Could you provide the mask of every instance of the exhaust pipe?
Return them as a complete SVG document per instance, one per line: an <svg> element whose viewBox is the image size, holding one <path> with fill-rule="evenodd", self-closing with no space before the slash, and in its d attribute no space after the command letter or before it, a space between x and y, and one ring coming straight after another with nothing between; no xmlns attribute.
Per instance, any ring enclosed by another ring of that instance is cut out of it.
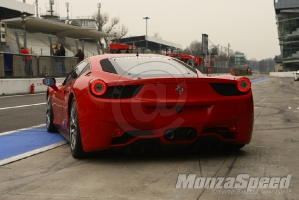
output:
<svg viewBox="0 0 299 200"><path fill-rule="evenodd" d="M164 135L165 139L170 140L172 140L174 138L175 134L175 132L171 130L167 130Z"/></svg>
<svg viewBox="0 0 299 200"><path fill-rule="evenodd" d="M187 138L191 140L195 138L197 135L197 133L195 129L191 129L189 130L188 130L187 134Z"/></svg>

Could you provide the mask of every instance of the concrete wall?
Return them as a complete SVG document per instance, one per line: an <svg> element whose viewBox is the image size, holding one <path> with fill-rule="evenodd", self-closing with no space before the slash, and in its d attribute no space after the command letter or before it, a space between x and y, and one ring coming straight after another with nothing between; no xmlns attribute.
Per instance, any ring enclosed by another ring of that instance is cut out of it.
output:
<svg viewBox="0 0 299 200"><path fill-rule="evenodd" d="M30 92L30 88L31 84L34 84L35 88L35 93L47 92L46 91L47 87L42 84L42 78L34 78L32 79L0 79L0 96L3 95L25 94L29 94ZM65 78L57 78L56 81L59 82L63 82Z"/></svg>
<svg viewBox="0 0 299 200"><path fill-rule="evenodd" d="M295 71L291 71L289 72L270 72L270 76L279 77L293 77L294 78Z"/></svg>

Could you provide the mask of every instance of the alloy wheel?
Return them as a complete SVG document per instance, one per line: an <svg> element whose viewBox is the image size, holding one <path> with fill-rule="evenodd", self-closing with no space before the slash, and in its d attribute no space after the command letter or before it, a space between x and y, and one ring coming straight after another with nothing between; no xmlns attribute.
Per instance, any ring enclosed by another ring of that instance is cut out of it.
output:
<svg viewBox="0 0 299 200"><path fill-rule="evenodd" d="M74 150L75 150L76 144L77 141L76 141L78 129L77 124L77 113L76 104L77 103L73 102L71 108L70 125L70 141L71 149Z"/></svg>

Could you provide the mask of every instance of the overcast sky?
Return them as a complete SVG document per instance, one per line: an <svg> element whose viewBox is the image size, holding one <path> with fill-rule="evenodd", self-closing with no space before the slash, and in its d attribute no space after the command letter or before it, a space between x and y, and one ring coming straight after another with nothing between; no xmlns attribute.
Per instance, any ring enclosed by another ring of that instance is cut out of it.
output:
<svg viewBox="0 0 299 200"><path fill-rule="evenodd" d="M185 49L193 40L201 41L202 34L208 34L211 42L215 45L227 46L229 42L232 50L244 52L248 59L254 58L259 60L273 57L280 54L274 7L273 0L184 0L182 1L174 0L81 0L55 0L54 8L57 9L61 17L66 17L67 13L65 3L70 2L69 15L74 18L78 16L90 16L97 12L97 3L101 3L101 13L108 13L110 18L119 16L121 24L123 24L129 29L128 36L136 36L145 35L146 31L146 21L142 17L149 17L148 24L148 35L153 37L154 33L159 33L163 40L179 44ZM46 5L49 6L49 0L38 0L39 11L45 13L46 9ZM26 3L33 4L36 0L26 0Z"/></svg>

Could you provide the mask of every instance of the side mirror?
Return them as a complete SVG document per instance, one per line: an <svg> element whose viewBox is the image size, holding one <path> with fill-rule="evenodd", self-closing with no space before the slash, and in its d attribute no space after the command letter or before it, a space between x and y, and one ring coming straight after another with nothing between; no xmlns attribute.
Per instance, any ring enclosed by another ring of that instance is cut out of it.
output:
<svg viewBox="0 0 299 200"><path fill-rule="evenodd" d="M43 82L44 85L52 87L55 86L56 82L55 78L44 78L42 82Z"/></svg>

